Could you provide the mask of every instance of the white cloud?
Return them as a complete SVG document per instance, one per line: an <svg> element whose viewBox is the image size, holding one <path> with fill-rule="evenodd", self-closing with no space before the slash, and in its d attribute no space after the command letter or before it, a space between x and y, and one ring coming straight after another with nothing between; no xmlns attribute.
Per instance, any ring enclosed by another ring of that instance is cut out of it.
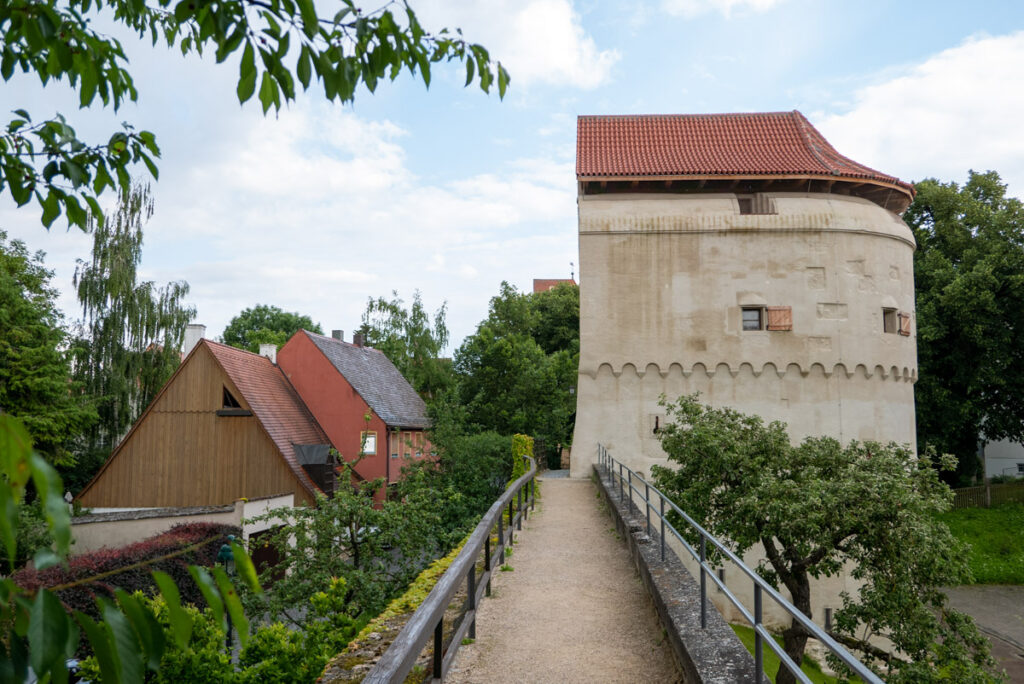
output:
<svg viewBox="0 0 1024 684"><path fill-rule="evenodd" d="M692 18L704 14L717 12L728 18L732 16L733 12L743 13L748 11L757 13L767 11L785 0L663 0L662 6L669 14Z"/></svg>
<svg viewBox="0 0 1024 684"><path fill-rule="evenodd" d="M944 180L964 180L968 170L997 170L1016 194L1024 193L1024 136L1020 130L1024 115L1024 31L998 37L974 37L954 47L858 91L848 112L819 117L815 122L827 139L843 154L880 170L912 181L932 176Z"/></svg>
<svg viewBox="0 0 1024 684"><path fill-rule="evenodd" d="M440 2L436 0L417 4L417 12L423 25L438 29L442 27L461 28L468 39L486 45L493 58L500 60L510 73L514 87L527 86L536 83L591 89L608 82L612 68L621 58L620 52L612 49L602 50L583 28L581 18L570 0L530 0L522 3L511 0Z"/></svg>

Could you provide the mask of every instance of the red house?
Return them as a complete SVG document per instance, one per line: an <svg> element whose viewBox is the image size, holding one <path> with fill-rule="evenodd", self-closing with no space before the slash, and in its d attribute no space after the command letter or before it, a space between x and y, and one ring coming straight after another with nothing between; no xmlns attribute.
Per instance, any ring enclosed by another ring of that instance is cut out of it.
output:
<svg viewBox="0 0 1024 684"><path fill-rule="evenodd" d="M418 459L431 451L424 432L429 426L425 403L383 352L357 344L351 344L339 339L300 330L277 352L277 363L344 460L351 463L358 475L366 479L385 478L388 483L398 481L405 459Z"/></svg>

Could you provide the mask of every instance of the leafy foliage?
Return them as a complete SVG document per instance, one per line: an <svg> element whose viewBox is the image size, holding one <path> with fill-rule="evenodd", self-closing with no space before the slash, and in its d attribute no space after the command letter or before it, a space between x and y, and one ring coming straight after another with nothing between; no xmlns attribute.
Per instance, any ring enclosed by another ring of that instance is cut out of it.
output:
<svg viewBox="0 0 1024 684"><path fill-rule="evenodd" d="M70 485L77 488L87 481L178 366L186 326L195 314L195 309L183 304L190 288L181 280L159 288L151 281L138 282L137 269L141 261L142 227L152 214L153 204L148 187L136 186L121 194L116 213L93 225L94 239L91 260L78 260L74 281L84 317L82 336L73 342L74 377L84 395L95 401L100 420L83 433L82 451L85 465L66 471Z"/></svg>
<svg viewBox="0 0 1024 684"><path fill-rule="evenodd" d="M82 632L87 637L105 682L142 681L144 672L158 670L168 642L153 610L142 597L115 589L116 602L101 598L98 604L101 622L78 610L72 619L59 598L47 588L26 591L10 577L0 581L0 682L26 682L30 665L40 681L68 682L66 660L77 650ZM30 481L37 491L53 543L53 549L41 549L33 560L40 573L65 560L71 541L69 509L62 499L63 484L53 467L32 450L32 442L22 423L12 416L0 412L0 534L10 565L15 561L19 519L18 510ZM248 635L238 597L222 568L209 571L193 567L191 571L220 626L227 615L237 625L243 646ZM168 575L158 572L153 574L167 608L173 640L181 649L187 647L194 629L190 612L181 605L178 588ZM241 547L232 544L232 553L244 579L254 580L251 561ZM259 593L259 587L253 581L249 590Z"/></svg>
<svg viewBox="0 0 1024 684"><path fill-rule="evenodd" d="M17 240L6 242L6 233L0 230L0 408L22 420L40 452L52 463L66 465L74 464L74 456L70 448L74 436L96 419L95 412L82 401L73 397L70 391L71 368L67 357L61 350L67 339L62 315L56 306L57 291L50 284L53 273L44 267L42 252L30 255L24 243Z"/></svg>
<svg viewBox="0 0 1024 684"><path fill-rule="evenodd" d="M488 318L480 323L475 334L467 338L455 355L455 369L459 377L458 400L465 412L465 426L468 431L493 430L503 434L524 433L544 441L547 449L570 444L575 414L575 388L579 358L578 319L578 289L568 284L540 294L522 294L507 283L502 283L500 294L491 300Z"/></svg>
<svg viewBox="0 0 1024 684"><path fill-rule="evenodd" d="M503 97L510 78L500 63L493 64L485 47L464 41L460 31L429 33L421 27L413 10L403 3L401 13L394 13L390 3L366 13L352 0L340 0L340 10L322 16L313 0L227 0L217 3L159 0L151 4L129 0L23 0L0 4L0 76L7 82L18 72L37 75L44 85L66 79L78 94L81 107L91 107L98 101L115 112L138 95L121 42L93 28L93 21L105 8L114 21L136 34L181 50L182 54L212 52L218 64L240 51L237 97L243 103L256 96L264 113L296 99L297 81L305 91L318 81L328 101L351 102L360 83L372 93L383 78L394 80L402 71L418 74L429 87L432 64L454 60L466 64L466 85L476 81L486 93L494 84ZM64 212L70 225L86 228L90 214L103 215L97 197L109 187L128 193L132 184L128 169L141 162L156 179L159 150L154 134L125 124L104 143L85 143L62 115L36 122L25 109L18 109L0 134L0 192L7 190L20 207L35 198L47 228Z"/></svg>
<svg viewBox="0 0 1024 684"><path fill-rule="evenodd" d="M362 324L358 332L363 335L366 344L382 351L421 396L427 399L433 398L452 386L454 380L450 362L440 357L449 340L446 322L446 304L442 305L433 316L433 323L423 306L419 291L415 291L411 307L407 311L397 292L393 292L391 301L383 298L370 299L362 317Z"/></svg>
<svg viewBox="0 0 1024 684"><path fill-rule="evenodd" d="M981 472L977 451L978 439L1024 441L1024 334L1024 204L1009 196L997 173L983 173L971 172L968 182L962 186L930 179L916 184L917 196L903 218L913 230L918 247L914 257L915 281L917 295L919 379L915 387L918 443L959 457L954 484L968 484Z"/></svg>
<svg viewBox="0 0 1024 684"><path fill-rule="evenodd" d="M222 339L225 344L257 353L261 344L274 344L280 347L293 335L300 330L323 334L319 324L315 324L310 317L294 312L286 312L276 306L264 305L257 305L244 310L230 321L223 334Z"/></svg>
<svg viewBox="0 0 1024 684"><path fill-rule="evenodd" d="M968 618L950 609L941 587L969 579L965 548L935 516L949 507L951 492L939 479L927 456L918 459L904 446L854 442L845 447L832 438L808 438L796 446L791 445L784 423L765 424L759 417L704 406L692 394L667 405L670 420L658 437L674 468L654 466L653 477L660 488L712 534L729 541L738 554L760 544L766 559L758 570L770 583L785 585L798 609L811 616L810 579L831 576L846 568L863 584L857 596L844 596L842 608L835 614L835 638L855 649L890 682L932 681L941 674L959 682L995 681L987 643ZM795 621L782 635L786 653L800 663L808 633ZM874 635L887 636L910 661L887 657L867 641ZM777 682L793 682L789 672L779 672Z"/></svg>

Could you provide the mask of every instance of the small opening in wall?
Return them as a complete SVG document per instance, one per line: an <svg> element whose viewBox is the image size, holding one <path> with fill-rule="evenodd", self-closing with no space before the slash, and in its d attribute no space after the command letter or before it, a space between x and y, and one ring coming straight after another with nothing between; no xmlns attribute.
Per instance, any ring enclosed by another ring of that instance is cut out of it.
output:
<svg viewBox="0 0 1024 684"><path fill-rule="evenodd" d="M882 308L883 324L883 332L896 334L899 329L897 315L897 310L893 308Z"/></svg>
<svg viewBox="0 0 1024 684"><path fill-rule="evenodd" d="M740 214L753 214L753 199L750 197L742 197L738 198L739 210Z"/></svg>
<svg viewBox="0 0 1024 684"><path fill-rule="evenodd" d="M222 408L241 408L240 404L237 400L225 386L223 389L223 399Z"/></svg>
<svg viewBox="0 0 1024 684"><path fill-rule="evenodd" d="M746 331L763 330L763 307L742 307L742 330Z"/></svg>

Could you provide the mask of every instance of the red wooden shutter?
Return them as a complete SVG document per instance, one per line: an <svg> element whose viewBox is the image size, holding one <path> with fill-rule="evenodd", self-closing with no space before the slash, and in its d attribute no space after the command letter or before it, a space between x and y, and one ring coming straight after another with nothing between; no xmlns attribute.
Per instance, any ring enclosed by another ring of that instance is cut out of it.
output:
<svg viewBox="0 0 1024 684"><path fill-rule="evenodd" d="M792 330L792 314L791 307L787 306L769 306L765 308L767 316L766 329L770 331L788 331Z"/></svg>
<svg viewBox="0 0 1024 684"><path fill-rule="evenodd" d="M898 314L899 324L899 334L905 336L911 336L911 319L910 314L901 312Z"/></svg>

